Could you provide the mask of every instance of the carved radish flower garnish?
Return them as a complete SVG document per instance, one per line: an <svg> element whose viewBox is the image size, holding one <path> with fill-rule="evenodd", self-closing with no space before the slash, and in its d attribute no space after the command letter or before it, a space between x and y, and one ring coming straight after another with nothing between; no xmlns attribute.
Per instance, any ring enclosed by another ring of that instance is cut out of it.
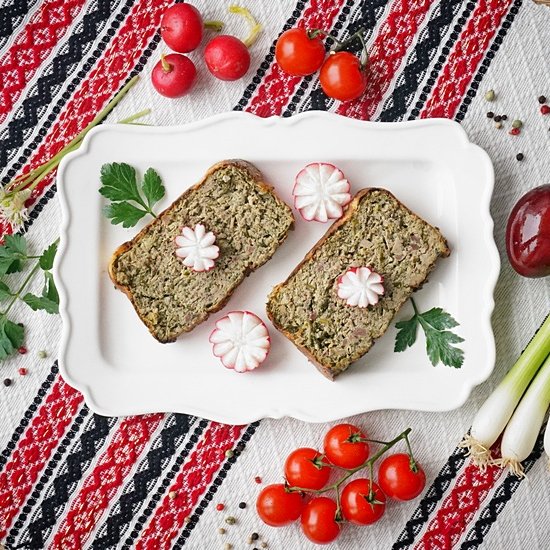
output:
<svg viewBox="0 0 550 550"><path fill-rule="evenodd" d="M296 177L295 184L293 191L295 205L305 220L310 221L316 221L325 222L329 219L336 219L342 217L343 207L351 201L350 184L341 171L334 165L327 163L311 163L301 170Z"/></svg>
<svg viewBox="0 0 550 550"><path fill-rule="evenodd" d="M201 224L197 224L194 228L188 227L183 227L180 235L175 238L176 248L176 255L183 260L183 264L195 271L199 272L208 271L213 268L215 264L214 260L219 257L219 248L215 245L216 237L212 232L206 232L205 226Z"/></svg>
<svg viewBox="0 0 550 550"><path fill-rule="evenodd" d="M377 304L380 296L384 295L383 277L368 267L354 267L349 269L337 279L337 291L338 297L345 300L348 305L363 308Z"/></svg>
<svg viewBox="0 0 550 550"><path fill-rule="evenodd" d="M220 358L225 367L241 373L256 369L266 358L270 348L270 337L266 326L260 318L248 311L232 311L216 322L216 327L210 336L209 340L213 345L213 352L215 356Z"/></svg>

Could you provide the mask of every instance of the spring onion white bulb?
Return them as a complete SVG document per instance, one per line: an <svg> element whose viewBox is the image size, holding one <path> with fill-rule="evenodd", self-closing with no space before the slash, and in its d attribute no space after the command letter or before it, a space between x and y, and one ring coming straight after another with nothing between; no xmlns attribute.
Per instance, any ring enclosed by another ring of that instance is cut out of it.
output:
<svg viewBox="0 0 550 550"><path fill-rule="evenodd" d="M550 404L550 355L545 361L514 412L504 432L501 445L501 459L494 462L503 467L509 467L511 472L519 477L524 477L523 469L521 462L526 459L533 450L546 413Z"/></svg>
<svg viewBox="0 0 550 550"><path fill-rule="evenodd" d="M469 434L460 445L467 448L474 464L484 468L491 462L491 447L502 433L525 391L542 363L550 353L550 315L549 315L513 366L499 385L480 408L474 420Z"/></svg>

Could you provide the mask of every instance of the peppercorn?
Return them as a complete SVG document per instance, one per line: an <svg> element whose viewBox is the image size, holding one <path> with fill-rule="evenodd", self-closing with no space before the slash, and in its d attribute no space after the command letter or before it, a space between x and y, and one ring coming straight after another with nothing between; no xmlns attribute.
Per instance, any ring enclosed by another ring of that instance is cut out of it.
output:
<svg viewBox="0 0 550 550"><path fill-rule="evenodd" d="M3 382L6 387L8 387L12 384L12 380L9 378L5 378Z"/></svg>
<svg viewBox="0 0 550 550"><path fill-rule="evenodd" d="M547 101L545 96L544 95L540 95L542 96L539 96L538 101L541 104L545 104L546 102Z"/></svg>
<svg viewBox="0 0 550 550"><path fill-rule="evenodd" d="M245 502L240 502L238 506L239 506L240 509L245 509L247 505L246 504Z"/></svg>
<svg viewBox="0 0 550 550"><path fill-rule="evenodd" d="M46 351L42 350L41 349L38 353L39 358L44 359L45 357L46 359L48 355Z"/></svg>
<svg viewBox="0 0 550 550"><path fill-rule="evenodd" d="M262 549L263 547L264 549L268 547L268 546L267 542L263 541L263 543L262 541L260 545Z"/></svg>
<svg viewBox="0 0 550 550"><path fill-rule="evenodd" d="M487 111L486 117L490 119L494 117L494 112L490 111L488 113Z"/></svg>
<svg viewBox="0 0 550 550"><path fill-rule="evenodd" d="M262 478L260 476L256 476L254 479L254 480L257 484L261 484L262 482Z"/></svg>
<svg viewBox="0 0 550 550"><path fill-rule="evenodd" d="M507 115L503 114L505 115L501 115L501 119L504 121L506 121L508 119Z"/></svg>
<svg viewBox="0 0 550 550"><path fill-rule="evenodd" d="M226 533L226 531L223 527L219 527L221 528L218 528L218 533L222 535Z"/></svg>
<svg viewBox="0 0 550 550"><path fill-rule="evenodd" d="M22 367L18 369L18 371L21 376L25 376L27 373L27 369L23 367Z"/></svg>
<svg viewBox="0 0 550 550"><path fill-rule="evenodd" d="M512 123L512 127L515 128L521 128L523 126L523 122L521 120L517 119L515 119Z"/></svg>
<svg viewBox="0 0 550 550"><path fill-rule="evenodd" d="M175 499L177 495L176 491L170 491L168 495L171 500L174 500Z"/></svg>
<svg viewBox="0 0 550 550"><path fill-rule="evenodd" d="M540 110L543 115L550 113L550 106L549 106L545 104L541 106Z"/></svg>
<svg viewBox="0 0 550 550"><path fill-rule="evenodd" d="M22 346L18 348L18 353L21 354L26 354L27 352L27 348L23 346Z"/></svg>
<svg viewBox="0 0 550 550"><path fill-rule="evenodd" d="M500 115L496 115L495 117L494 115L494 120L496 123L501 122L502 118Z"/></svg>
<svg viewBox="0 0 550 550"><path fill-rule="evenodd" d="M255 532L253 534L252 532L251 538L253 541L254 539L254 541L259 539L259 534Z"/></svg>
<svg viewBox="0 0 550 550"><path fill-rule="evenodd" d="M230 449L229 449L225 451L225 457L228 458L232 458L234 455L234 451Z"/></svg>
<svg viewBox="0 0 550 550"><path fill-rule="evenodd" d="M233 550L233 545L229 543L226 543L224 546L224 550Z"/></svg>
<svg viewBox="0 0 550 550"><path fill-rule="evenodd" d="M225 506L223 503L218 503L216 506L216 510L219 511L220 511L224 510Z"/></svg>
<svg viewBox="0 0 550 550"><path fill-rule="evenodd" d="M519 161L522 161L524 159L524 155L523 153L519 153L516 155L516 159Z"/></svg>
<svg viewBox="0 0 550 550"><path fill-rule="evenodd" d="M494 100L495 98L495 93L493 89L489 90L485 93L485 100L490 102Z"/></svg>
<svg viewBox="0 0 550 550"><path fill-rule="evenodd" d="M502 127L502 123L500 122L496 122L495 124L495 128L497 129L501 129Z"/></svg>
<svg viewBox="0 0 550 550"><path fill-rule="evenodd" d="M232 516L229 516L225 518L225 522L229 525L234 525L236 523L236 519Z"/></svg>
<svg viewBox="0 0 550 550"><path fill-rule="evenodd" d="M510 135L518 136L521 132L520 128L512 128L509 132Z"/></svg>

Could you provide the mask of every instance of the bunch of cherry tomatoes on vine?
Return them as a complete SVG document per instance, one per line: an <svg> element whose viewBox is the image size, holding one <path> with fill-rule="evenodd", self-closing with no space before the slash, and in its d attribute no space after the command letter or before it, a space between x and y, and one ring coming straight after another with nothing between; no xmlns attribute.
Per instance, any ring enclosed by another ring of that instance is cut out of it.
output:
<svg viewBox="0 0 550 550"><path fill-rule="evenodd" d="M361 429L351 424L338 424L329 430L325 435L322 453L312 448L298 448L287 457L284 467L285 483L267 485L259 494L256 504L257 513L265 524L275 527L281 527L299 520L303 534L311 541L318 544L328 544L338 537L345 522L363 526L375 523L384 515L388 498L403 501L414 499L423 491L426 483L425 473L413 456L408 437L411 430L406 430L390 441L369 440ZM378 469L377 481L374 480L374 467L377 461L400 441L406 442L407 452L388 455L382 461ZM330 475L338 471L342 474L337 479L329 484ZM373 443L382 446L371 456L371 447ZM351 478L366 469L366 476ZM335 493L335 498L324 495Z"/></svg>
<svg viewBox="0 0 550 550"><path fill-rule="evenodd" d="M342 101L349 101L357 98L365 92L367 85L367 54L361 29L342 43L332 39L337 45L327 54L323 39L327 36L324 31L317 29L308 30L300 26L283 32L276 41L275 56L279 68L289 75L303 77L319 71L319 84L328 97ZM162 16L160 34L165 44L174 52L167 55L162 54L159 62L154 66L151 76L153 85L160 94L170 98L182 97L191 90L196 80L197 70L195 63L185 54L195 51L201 44L205 30L220 32L225 25L220 21L205 21L197 8L187 3L179 3L168 8ZM249 22L250 30L248 37L242 40L234 36L223 34L210 38L204 49L203 59L210 73L216 78L227 81L239 80L248 72L251 61L249 50L262 28L247 8L231 5L228 11L242 16ZM344 49L357 40L361 42L363 51L360 57Z"/></svg>

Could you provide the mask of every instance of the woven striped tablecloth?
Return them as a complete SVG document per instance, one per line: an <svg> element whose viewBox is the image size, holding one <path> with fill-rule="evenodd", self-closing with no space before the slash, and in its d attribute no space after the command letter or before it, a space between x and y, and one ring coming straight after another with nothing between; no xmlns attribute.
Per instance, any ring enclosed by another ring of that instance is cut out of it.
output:
<svg viewBox="0 0 550 550"><path fill-rule="evenodd" d="M466 405L456 411L441 414L383 410L352 418L377 439L387 439L411 425L417 457L427 471L428 485L422 497L414 502L389 504L385 517L373 527L347 527L332 548L345 549L550 549L550 483L540 440L526 464L527 478L521 480L491 467L482 474L456 446L471 423L474 413L522 349L549 310L550 296L548 281L521 279L508 266L503 247L505 221L512 205L526 190L549 181L550 118L540 115L537 96L550 93L550 10L526 0L248 0L247 5L265 28L252 50L252 68L241 81L226 83L211 78L200 61L200 51L190 54L200 68L194 93L175 102L158 96L150 86L149 73L163 50L158 33L160 17L170 0L0 0L0 165L3 182L48 159L85 127L133 74L144 76L108 119L113 122L149 106L153 111L147 122L158 125L179 124L233 109L265 116L289 116L308 109L327 110L364 120L397 121L428 117L447 117L462 122L471 139L489 151L496 168L496 186L492 206L496 240L503 260L493 321L497 344L497 365L491 379L476 389ZM26 325L28 351L1 364L2 376L13 378L13 384L0 390L0 544L7 548L45 549L186 548L196 549L251 548L246 539L254 531L273 549L313 549L296 526L275 530L260 523L252 506L260 486L253 481L259 475L265 483L281 481L283 458L297 446L318 446L326 427L291 420L265 420L246 426L229 426L179 414L155 414L117 419L98 416L85 407L82 396L61 380L55 360L61 325L59 317L20 308L16 316ZM317 76L298 78L285 75L274 61L274 42L280 32L298 24L326 29L339 40L365 27L370 58L370 80L365 96L346 105L328 100L320 91ZM43 180L32 196L31 217L24 229L33 249L41 249L57 237L60 219L54 174ZM227 31L244 37L247 27L238 17L227 15L228 1L194 0L206 18L227 20ZM499 99L490 109L524 120L522 135L513 137L487 119L484 92L491 87ZM226 526L223 522L226 513L237 517L236 525ZM48 359L38 359L37 350L49 350ZM224 452L230 448L239 450L230 458ZM218 503L226 504L223 513L215 510ZM217 533L220 526L228 527L225 536ZM17 375L20 367L27 368L27 376ZM515 159L519 151L526 156L521 163Z"/></svg>

